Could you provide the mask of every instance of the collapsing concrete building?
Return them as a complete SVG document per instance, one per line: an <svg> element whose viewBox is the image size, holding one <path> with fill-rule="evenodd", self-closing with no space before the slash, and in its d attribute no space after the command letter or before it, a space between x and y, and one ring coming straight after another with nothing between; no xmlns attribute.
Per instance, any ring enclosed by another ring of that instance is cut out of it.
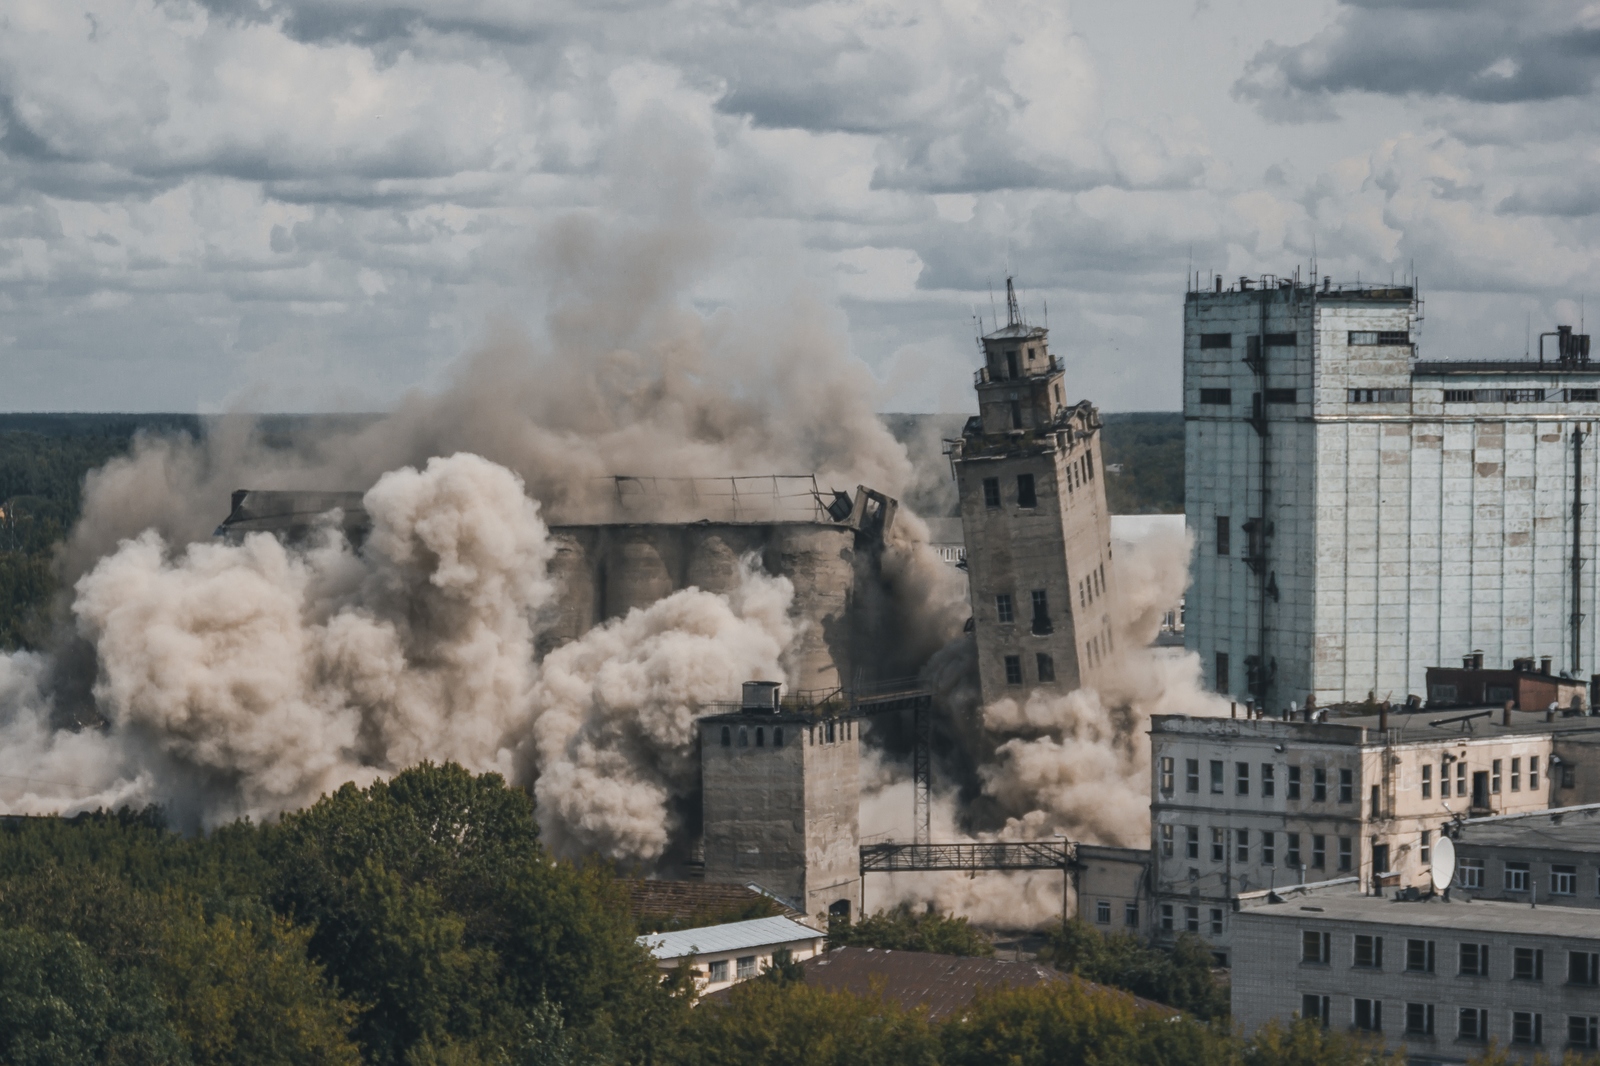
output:
<svg viewBox="0 0 1600 1066"><path fill-rule="evenodd" d="M1114 652L1110 607L1115 598L1109 517L1104 495L1098 411L1086 401L1065 402L1062 367L1047 345L1048 330L1022 322L1011 279L1007 279L1008 325L980 338L986 365L975 374L981 414L969 420L960 439L947 444L959 489L982 691L987 701L1037 688L1065 692L1094 683Z"/></svg>
<svg viewBox="0 0 1600 1066"><path fill-rule="evenodd" d="M878 662L879 598L865 593L878 577L878 550L892 527L898 506L894 499L861 486L854 493L822 494L812 477L675 479L676 492L669 500L656 493L656 479L616 478L616 506L607 521L549 526L556 550L549 569L562 587L556 612L540 632L537 649L540 656L578 637L600 622L624 615L690 586L721 594L738 586L742 558L754 556L766 572L790 578L794 588L793 614L802 624L792 656L791 690L822 693L838 690L852 679L872 680ZM337 524L347 538L359 545L369 528L361 493L239 490L216 535L236 539L257 531L302 540L323 524ZM648 521L652 514L683 511L683 498L698 486L701 517L694 521ZM710 483L734 486L733 493L704 491ZM752 482L771 486L771 492L755 491Z"/></svg>

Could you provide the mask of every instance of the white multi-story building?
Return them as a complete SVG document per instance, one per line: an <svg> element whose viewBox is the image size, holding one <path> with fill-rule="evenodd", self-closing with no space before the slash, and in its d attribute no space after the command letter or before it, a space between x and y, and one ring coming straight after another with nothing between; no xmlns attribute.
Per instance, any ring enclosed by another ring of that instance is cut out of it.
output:
<svg viewBox="0 0 1600 1066"><path fill-rule="evenodd" d="M1312 694L1319 703L1424 693L1424 670L1480 649L1492 665L1546 653L1572 675L1595 669L1600 650L1595 604L1600 585L1600 524L1595 504L1596 441L1589 430L1600 417L1600 366L1589 364L1587 338L1566 331L1542 341L1544 360L1463 361L1469 353L1445 353L1442 361L1421 360L1416 346L1419 303L1411 286L1307 284L1269 277L1187 294L1185 313L1186 514L1197 541L1185 636L1217 691L1253 697L1274 710Z"/></svg>

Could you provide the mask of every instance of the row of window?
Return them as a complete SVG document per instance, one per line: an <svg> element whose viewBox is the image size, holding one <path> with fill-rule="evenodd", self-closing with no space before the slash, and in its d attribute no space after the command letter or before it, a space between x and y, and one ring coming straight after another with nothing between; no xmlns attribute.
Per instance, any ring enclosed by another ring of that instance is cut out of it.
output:
<svg viewBox="0 0 1600 1066"><path fill-rule="evenodd" d="M1600 953L1568 950L1565 983L1585 987L1600 987ZM1370 934L1354 934L1351 938L1351 969L1384 970L1384 936ZM1491 977L1491 952L1488 944L1461 941L1457 946L1456 976ZM1541 948L1515 947L1511 954L1510 981L1543 982L1545 978L1545 951ZM1437 941L1423 938L1406 938L1402 972L1429 975L1436 973ZM1332 964L1333 934L1327 931L1303 930L1301 964L1326 966Z"/></svg>
<svg viewBox="0 0 1600 1066"><path fill-rule="evenodd" d="M1541 1046L1544 1042L1544 1018L1542 1012L1514 1011L1509 1013L1511 1044L1526 1046ZM1592 1050L1600 1047L1600 1016L1568 1015L1567 1020L1567 1045L1573 1049ZM1488 1008L1460 1007L1457 1013L1456 1039L1464 1041L1485 1043L1490 1037ZM1350 1026L1357 1030L1378 1033L1384 1032L1383 1001L1356 997L1351 1000ZM1407 1002L1404 1007L1404 1034L1410 1037L1435 1037L1435 1004ZM1300 1013L1302 1017L1319 1020L1325 1028L1331 1024L1331 996L1304 993Z"/></svg>
<svg viewBox="0 0 1600 1066"><path fill-rule="evenodd" d="M1200 388L1199 393L1199 403L1203 405L1220 406L1227 406L1232 404L1232 390L1228 388ZM1270 404L1294 404L1298 402L1298 391L1293 388L1267 388L1266 393L1266 402ZM1259 392L1251 395L1253 406L1258 402Z"/></svg>
<svg viewBox="0 0 1600 1066"><path fill-rule="evenodd" d="M1443 402L1447 404L1479 403L1600 402L1600 389L1587 388L1557 389L1520 388L1516 389L1443 389ZM1348 388L1345 402L1351 404L1396 403L1411 403L1413 390L1409 388ZM1229 388L1200 388L1199 404L1210 406L1232 406L1233 390ZM1290 388L1268 388L1265 401L1270 404L1293 404L1298 401L1297 390ZM1252 394L1253 404L1258 402L1259 394Z"/></svg>
<svg viewBox="0 0 1600 1066"><path fill-rule="evenodd" d="M1250 865L1254 853L1261 865L1277 865L1279 833L1274 831L1237 828L1230 830L1219 827L1209 827L1209 857L1212 862L1227 862L1231 836L1233 860L1236 864ZM1293 870L1308 864L1311 869L1327 869L1327 835L1284 832L1283 836L1285 864ZM1183 829L1184 858L1197 860L1201 858L1201 827L1192 825L1178 826L1164 824L1159 827L1159 844L1163 858L1174 858L1177 846L1177 829ZM1336 836L1337 870L1352 871L1354 864L1353 837ZM1310 845L1310 863L1304 863L1303 841L1308 836ZM1425 851L1430 837L1424 832Z"/></svg>
<svg viewBox="0 0 1600 1066"><path fill-rule="evenodd" d="M1053 632L1053 624L1050 617L1047 590L1035 589L1030 592L1032 614L1031 632L1037 635L1045 635ZM998 624L1007 625L1015 623L1015 606L1012 594L1008 593L996 594L996 616Z"/></svg>
<svg viewBox="0 0 1600 1066"><path fill-rule="evenodd" d="M1016 482L1017 507L1029 509L1037 508L1037 497L1034 476L1030 474L1017 474ZM985 478L982 483L985 506L988 510L999 509L1002 505L1000 482L998 478Z"/></svg>
<svg viewBox="0 0 1600 1066"><path fill-rule="evenodd" d="M1347 343L1353 346L1410 346L1411 340L1408 330L1395 331L1347 331ZM1233 333L1204 333L1199 335L1199 348L1204 349L1227 349L1233 347ZM1297 333L1269 333L1265 335L1265 343L1267 347L1293 346L1297 345ZM1261 339L1257 334L1245 335L1253 347L1260 344Z"/></svg>
<svg viewBox="0 0 1600 1066"><path fill-rule="evenodd" d="M1006 655L1003 661L1006 684L1018 686L1024 684L1022 657L1018 655ZM1037 680L1041 683L1053 683L1056 679L1052 655L1040 652L1035 657Z"/></svg>
<svg viewBox="0 0 1600 1066"><path fill-rule="evenodd" d="M752 746L759 748L766 748L768 733L766 726L755 726L752 733L751 727L739 726L736 733L731 726L723 725L720 730L720 746L746 748ZM850 720L838 721L831 720L821 725L808 727L807 731L812 743L833 743L840 739L851 739L853 735L853 724ZM774 726L771 730L771 746L779 750L785 746L785 730L783 726Z"/></svg>
<svg viewBox="0 0 1600 1066"><path fill-rule="evenodd" d="M1508 776L1510 792L1522 791L1522 756L1509 759L1509 775L1504 773L1505 760L1492 759L1489 771L1478 771L1487 774L1487 787L1490 794L1500 794ZM1449 798L1451 794L1451 766L1454 762L1454 794L1458 797L1468 797L1468 766L1466 761L1447 757L1439 766L1439 790L1441 798ZM1540 787L1540 756L1535 755L1527 757L1527 782L1529 791L1537 791ZM1420 794L1423 799L1432 798L1433 780L1433 766L1424 763L1420 768Z"/></svg>
<svg viewBox="0 0 1600 1066"><path fill-rule="evenodd" d="M1095 922L1102 925L1109 925L1112 920L1112 905L1110 901L1100 900L1095 903ZM1137 928L1139 924L1139 908L1137 903L1125 902L1123 908L1123 925L1129 928Z"/></svg>
<svg viewBox="0 0 1600 1066"><path fill-rule="evenodd" d="M1252 793L1252 763L1237 760L1233 765L1233 795L1246 797ZM1159 789L1163 796L1174 796L1176 789L1176 759L1170 756L1161 756L1159 763ZM1330 782L1327 768L1312 767L1310 777L1311 802L1327 802ZM1225 760L1210 760L1208 768L1209 793L1221 795L1226 792L1227 764ZM1260 763L1259 768L1259 794L1266 799L1276 796L1277 781L1276 763ZM1285 783L1286 799L1297 801L1303 798L1303 767L1289 764ZM1337 770L1337 803L1353 803L1354 772L1349 767ZM1198 794L1201 790L1201 759L1185 759L1185 792Z"/></svg>
<svg viewBox="0 0 1600 1066"><path fill-rule="evenodd" d="M1197 933L1202 932L1200 910L1199 906L1187 905L1183 907L1182 931ZM1160 923L1162 932L1170 933L1180 931L1177 927L1177 918L1174 904L1162 904L1160 908ZM1222 908L1212 907L1209 911L1209 932L1213 935L1220 936L1224 929L1224 912Z"/></svg>
<svg viewBox="0 0 1600 1066"><path fill-rule="evenodd" d="M1097 600L1105 591L1103 562L1084 579L1080 579L1078 583L1078 590L1081 608L1086 608Z"/></svg>
<svg viewBox="0 0 1600 1066"><path fill-rule="evenodd" d="M735 973L738 979L742 980L757 976L757 957L753 955L735 958ZM719 960L710 962L708 966L708 982L714 984L729 981L729 960Z"/></svg>
<svg viewBox="0 0 1600 1066"><path fill-rule="evenodd" d="M1573 896L1577 895L1578 873L1575 865L1550 864L1544 883L1547 894L1555 896ZM1537 887L1533 881L1531 864L1527 862L1505 862L1502 871L1502 889L1508 892L1521 893ZM1485 886L1484 860L1463 858L1457 863L1456 882L1459 887L1482 890ZM1600 875L1597 875L1596 892L1600 896Z"/></svg>

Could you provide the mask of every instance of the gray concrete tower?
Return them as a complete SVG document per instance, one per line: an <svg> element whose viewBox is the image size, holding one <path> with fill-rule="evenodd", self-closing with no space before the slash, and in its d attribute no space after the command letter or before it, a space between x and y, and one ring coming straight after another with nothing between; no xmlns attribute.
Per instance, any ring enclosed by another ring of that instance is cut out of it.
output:
<svg viewBox="0 0 1600 1066"><path fill-rule="evenodd" d="M774 683L749 682L739 711L700 718L705 879L714 882L755 882L797 904L807 915L830 914L857 917L860 905L859 854L859 720L783 709Z"/></svg>
<svg viewBox="0 0 1600 1066"><path fill-rule="evenodd" d="M1115 649L1110 608L1114 595L1109 523L1103 485L1098 412L1089 402L1065 403L1062 367L1048 348L1046 330L1023 322L1008 278L1008 325L981 338L986 365L975 374L981 415L970 419L951 452L960 498L981 683L985 701L1009 695L1020 698L1034 688L1065 692L1093 682Z"/></svg>

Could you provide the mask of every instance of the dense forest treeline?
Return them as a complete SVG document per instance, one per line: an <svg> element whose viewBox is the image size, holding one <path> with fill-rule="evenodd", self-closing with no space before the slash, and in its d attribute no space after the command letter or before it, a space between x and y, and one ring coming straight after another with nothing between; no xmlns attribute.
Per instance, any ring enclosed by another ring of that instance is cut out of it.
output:
<svg viewBox="0 0 1600 1066"><path fill-rule="evenodd" d="M1171 1010L1083 980L982 995L963 1013L936 1023L880 998L806 986L794 965L779 965L721 1001L694 1005L683 970L663 975L637 942L624 891L607 868L551 860L539 842L529 795L496 777L425 764L363 790L350 785L276 824L241 823L186 838L164 829L158 811L0 820L0 1064L329 1064L329 1066L588 1066L601 1064L1355 1066L1377 1060L1370 1045L1305 1023L1240 1038L1221 1015L1175 1017ZM1199 1004L1215 994L1203 961L1186 975L1181 962L1164 979L1153 948L1099 940L1086 927L1059 929L1045 955L1065 968L1104 981L1147 970ZM982 952L965 922L903 909L837 932L837 940Z"/></svg>

